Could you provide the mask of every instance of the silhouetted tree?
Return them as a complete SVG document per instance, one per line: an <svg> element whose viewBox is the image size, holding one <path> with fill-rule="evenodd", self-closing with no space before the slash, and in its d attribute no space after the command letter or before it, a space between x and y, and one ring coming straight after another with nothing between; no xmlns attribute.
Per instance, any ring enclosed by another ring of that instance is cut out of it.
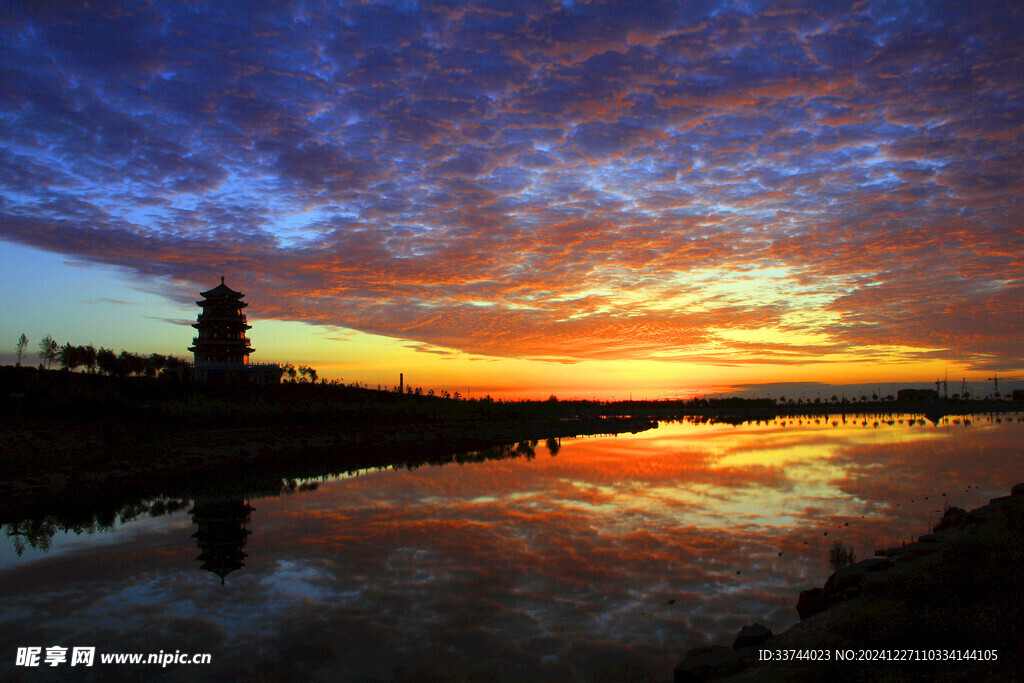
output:
<svg viewBox="0 0 1024 683"><path fill-rule="evenodd" d="M94 346L90 343L89 345L76 347L78 348L80 364L91 372L95 372L97 360L97 352Z"/></svg>
<svg viewBox="0 0 1024 683"><path fill-rule="evenodd" d="M40 342L38 355L43 366L48 369L57 356L58 352L58 344L48 333Z"/></svg>
<svg viewBox="0 0 1024 683"><path fill-rule="evenodd" d="M162 377L176 376L179 378L185 378L189 376L190 363L186 360L171 355L166 357L164 368L161 374Z"/></svg>
<svg viewBox="0 0 1024 683"><path fill-rule="evenodd" d="M118 373L118 359L116 355L113 351L102 346L97 353L97 364L101 372L108 375L112 375Z"/></svg>
<svg viewBox="0 0 1024 683"><path fill-rule="evenodd" d="M23 353L28 344L28 340L25 334L22 332L16 345L16 350L18 354L17 366L21 367L20 366Z"/></svg>
<svg viewBox="0 0 1024 683"><path fill-rule="evenodd" d="M291 363L287 363L282 366L284 375L290 382L294 383L296 380L296 368Z"/></svg>
<svg viewBox="0 0 1024 683"><path fill-rule="evenodd" d="M57 359L63 369L73 370L81 364L78 351L79 347L73 346L68 342L60 348L57 354Z"/></svg>
<svg viewBox="0 0 1024 683"><path fill-rule="evenodd" d="M841 541L836 540L831 548L829 560L832 567L836 571L843 567L856 563L856 554L853 547L845 545Z"/></svg>
<svg viewBox="0 0 1024 683"><path fill-rule="evenodd" d="M130 375L139 375L145 373L145 359L137 354L122 350L118 358L118 373L125 376Z"/></svg>
<svg viewBox="0 0 1024 683"><path fill-rule="evenodd" d="M145 375L148 377L154 377L160 373L166 366L167 362L167 358L161 354L151 353L149 357L146 359L145 368Z"/></svg>

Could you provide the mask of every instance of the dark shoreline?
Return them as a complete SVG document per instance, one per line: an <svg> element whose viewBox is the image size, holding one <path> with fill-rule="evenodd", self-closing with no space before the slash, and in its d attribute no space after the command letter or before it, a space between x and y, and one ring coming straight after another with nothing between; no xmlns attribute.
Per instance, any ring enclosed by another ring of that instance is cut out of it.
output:
<svg viewBox="0 0 1024 683"><path fill-rule="evenodd" d="M524 421L504 424L408 423L401 425L338 424L316 428L238 428L168 431L118 445L121 454L90 464L70 460L64 465L50 467L13 480L0 475L0 524L43 515L57 503L62 509L117 505L156 495L191 497L212 491L245 493L259 491L278 492L282 481L350 473L365 469L393 467L407 469L505 457L533 457L533 450L542 440L551 443L563 438L642 431L658 427L655 421L627 418Z"/></svg>

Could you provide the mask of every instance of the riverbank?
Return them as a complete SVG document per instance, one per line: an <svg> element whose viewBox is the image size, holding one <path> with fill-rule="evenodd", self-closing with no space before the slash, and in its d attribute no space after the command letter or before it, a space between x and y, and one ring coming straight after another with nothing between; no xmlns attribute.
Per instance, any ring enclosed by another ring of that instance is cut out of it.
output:
<svg viewBox="0 0 1024 683"><path fill-rule="evenodd" d="M950 507L933 532L908 545L877 550L874 557L835 572L822 587L802 592L797 608L802 620L781 634L772 636L762 628L750 628L732 645L692 649L673 672L676 683L700 681L726 682L851 680L856 681L927 681L1024 680L1024 484L1019 484L1007 495L969 512Z"/></svg>
<svg viewBox="0 0 1024 683"><path fill-rule="evenodd" d="M566 420L516 420L496 422L342 422L315 425L180 429L159 429L130 424L116 424L104 435L102 425L45 420L23 423L19 429L0 432L0 452L16 455L0 459L0 523L33 516L58 504L62 507L95 507L100 500L108 507L149 495L195 496L214 486L219 491L226 487L243 492L279 487L282 480L319 477L381 467L411 468L502 457L532 457L540 441L556 453L560 438L642 431L658 427L656 422L631 418L594 418Z"/></svg>

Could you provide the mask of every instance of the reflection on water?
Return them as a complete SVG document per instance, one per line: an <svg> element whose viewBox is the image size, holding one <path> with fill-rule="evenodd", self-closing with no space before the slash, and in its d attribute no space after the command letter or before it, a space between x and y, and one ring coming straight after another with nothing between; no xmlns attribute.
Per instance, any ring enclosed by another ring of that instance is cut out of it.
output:
<svg viewBox="0 0 1024 683"><path fill-rule="evenodd" d="M1021 416L925 419L896 415L792 419L743 425L675 423L639 434L535 444L510 445L493 458L466 456L445 467L360 472L319 482L292 482L276 493L214 496L141 502L120 516L67 524L55 519L8 525L9 546L0 557L0 632L14 645L95 645L98 651L153 651L211 652L215 664L204 673L243 672L253 676L388 679L405 674L440 672L462 677L480 674L505 679L666 679L687 649L710 642L729 642L743 624L757 620L778 631L797 621L793 603L800 590L821 583L828 574L828 548L836 538L855 547L860 557L925 532L947 505L975 508L1022 480Z"/></svg>
<svg viewBox="0 0 1024 683"><path fill-rule="evenodd" d="M193 536L202 552L197 559L202 562L201 569L211 572L220 577L222 585L228 574L242 568L247 554L242 550L251 532L245 526L249 521L253 508L240 497L198 498L189 512L197 529Z"/></svg>

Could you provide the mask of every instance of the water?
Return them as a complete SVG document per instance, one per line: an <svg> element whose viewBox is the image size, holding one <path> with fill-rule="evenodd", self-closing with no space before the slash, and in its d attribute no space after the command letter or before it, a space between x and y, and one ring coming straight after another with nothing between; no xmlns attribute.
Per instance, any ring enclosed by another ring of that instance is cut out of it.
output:
<svg viewBox="0 0 1024 683"><path fill-rule="evenodd" d="M291 494L205 497L169 514L143 515L104 531L55 533L47 550L34 549L22 536L0 540L0 632L4 637L0 676L13 675L16 647L94 646L97 652L210 653L212 664L168 666L162 677L231 677L278 679L385 680L429 674L504 680L669 680L673 667L690 647L731 641L740 627L755 620L779 632L797 621L794 603L801 589L820 585L828 575L828 550L835 539L853 546L861 558L925 532L949 504L971 509L1024 480L1024 415L945 418L938 426L912 416L785 420L743 426L670 423L645 433L537 444L534 456L437 467L369 472L307 484ZM151 676L158 667L98 665L88 672L97 678ZM64 664L47 671L62 678L73 672Z"/></svg>

